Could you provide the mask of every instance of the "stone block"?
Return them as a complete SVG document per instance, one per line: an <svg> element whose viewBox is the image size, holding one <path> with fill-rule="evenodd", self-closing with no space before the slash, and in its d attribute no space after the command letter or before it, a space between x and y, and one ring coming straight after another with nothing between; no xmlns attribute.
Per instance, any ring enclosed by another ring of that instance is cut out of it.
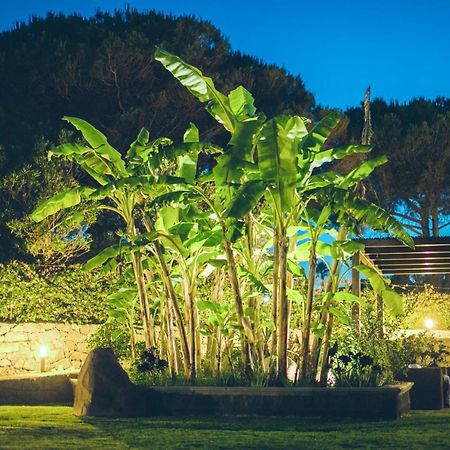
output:
<svg viewBox="0 0 450 450"><path fill-rule="evenodd" d="M55 342L59 341L61 340L61 336L59 332L54 330L49 330L40 334L38 340L40 343L55 344Z"/></svg>
<svg viewBox="0 0 450 450"><path fill-rule="evenodd" d="M22 358L20 358L16 360L15 359L12 365L17 369L23 369L26 360Z"/></svg>
<svg viewBox="0 0 450 450"><path fill-rule="evenodd" d="M71 354L71 358L72 360L83 361L86 357L87 356L86 353L77 351L76 351Z"/></svg>
<svg viewBox="0 0 450 450"><path fill-rule="evenodd" d="M94 349L88 356L80 371L75 391L74 412L75 416L104 416L108 417L121 416L137 416L143 414L144 403L138 389L131 383L126 373L120 365L111 349Z"/></svg>
<svg viewBox="0 0 450 450"><path fill-rule="evenodd" d="M0 353L11 353L18 352L19 350L19 344L17 343L6 343L2 345L0 349Z"/></svg>
<svg viewBox="0 0 450 450"><path fill-rule="evenodd" d="M427 368L412 368L408 369L408 381L415 383L411 391L411 408L414 409L435 410L439 410L443 408L443 373L441 368L433 367Z"/></svg>
<svg viewBox="0 0 450 450"><path fill-rule="evenodd" d="M0 405L35 405L58 404L69 404L73 402L73 392L69 377L62 375L53 375L42 374L37 376L32 376L28 378L20 377L10 377L0 380Z"/></svg>
<svg viewBox="0 0 450 450"><path fill-rule="evenodd" d="M42 326L41 328L41 324L35 323L24 323L23 326L23 332L28 333L40 333Z"/></svg>
<svg viewBox="0 0 450 450"><path fill-rule="evenodd" d="M40 369L40 362L34 359L28 359L27 361L26 359L23 365L23 369L30 371L39 371Z"/></svg>
<svg viewBox="0 0 450 450"><path fill-rule="evenodd" d="M0 335L2 335L2 336L8 333L14 326L13 324L6 323L2 323L0 327Z"/></svg>
<svg viewBox="0 0 450 450"><path fill-rule="evenodd" d="M71 364L71 360L69 358L65 358L58 364L61 364L63 367L63 369L67 369L70 368Z"/></svg>
<svg viewBox="0 0 450 450"><path fill-rule="evenodd" d="M28 341L28 335L22 332L17 331L19 330L14 330L13 332L9 333L4 337L10 342L24 342Z"/></svg>

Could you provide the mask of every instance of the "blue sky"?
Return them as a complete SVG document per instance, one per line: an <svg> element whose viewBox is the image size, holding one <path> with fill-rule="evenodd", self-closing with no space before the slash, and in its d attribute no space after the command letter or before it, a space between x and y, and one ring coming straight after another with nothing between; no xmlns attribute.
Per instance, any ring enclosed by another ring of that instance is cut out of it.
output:
<svg viewBox="0 0 450 450"><path fill-rule="evenodd" d="M229 40L233 48L258 57L267 62L285 66L292 74L300 74L309 90L313 92L318 103L341 108L358 104L367 86L371 84L373 96L405 102L414 97L450 96L450 0L365 0L308 0L253 0L247 1L225 0L129 0L129 5L140 10L153 9L176 15L191 14L209 20L218 27ZM1 0L0 29L4 30L13 26L16 20L25 20L32 14L43 15L48 11L78 12L83 15L90 15L97 9L112 10L123 6L126 1L67 0Z"/></svg>

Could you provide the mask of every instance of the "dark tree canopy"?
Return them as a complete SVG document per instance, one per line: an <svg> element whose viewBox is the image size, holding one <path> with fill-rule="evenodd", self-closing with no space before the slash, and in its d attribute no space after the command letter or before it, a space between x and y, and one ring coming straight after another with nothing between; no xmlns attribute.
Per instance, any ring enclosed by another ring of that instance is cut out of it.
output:
<svg viewBox="0 0 450 450"><path fill-rule="evenodd" d="M450 98L439 98L435 100L413 99L408 104L387 103L379 98L372 103L372 117L374 154L386 154L390 162L376 171L372 181L379 201L388 209L395 212L410 228L415 233L426 237L440 235L449 222L450 200ZM347 132L347 139L354 141L359 141L361 134L363 115L361 108L351 108L346 113L350 120Z"/></svg>
<svg viewBox="0 0 450 450"><path fill-rule="evenodd" d="M191 17L175 17L155 12L140 13L135 10L128 9L112 14L100 12L88 19L75 15L66 16L50 14L45 18L32 18L29 23L18 24L15 29L0 34L0 145L3 155L0 173L19 166L33 155L36 141L43 137L55 142L63 124L60 118L64 115L82 117L101 129L119 149L126 145L143 125L154 135L180 138L190 121L196 123L205 139L225 139L220 128L204 111L203 107L186 93L160 65L153 62L154 46L159 46L178 55L201 69L215 80L220 90L228 91L241 83L255 95L257 108L271 115L281 112L294 112L307 116L314 105L314 98L305 88L302 80L273 65L267 65L252 57L231 50L227 41L211 23Z"/></svg>
<svg viewBox="0 0 450 450"><path fill-rule="evenodd" d="M60 119L65 115L83 118L101 130L118 150L125 151L141 127L146 127L154 137L165 136L179 140L191 121L199 127L202 140L212 140L220 144L229 140L222 128L204 109L160 64L152 61L156 45L178 55L214 79L219 89L226 92L242 84L255 96L256 107L271 116L285 111L310 116L315 99L305 88L301 79L274 65L268 65L248 55L232 51L228 42L211 23L191 17L175 17L155 12L140 13L129 8L112 14L100 12L88 19L75 15L69 16L50 14L45 18L33 18L27 23L18 24L15 29L0 34L0 261L12 258L30 259L29 245L40 239L32 224L28 226L26 217L41 199L54 194L64 185L70 186L81 175L69 167L55 169L55 165L46 162L45 154L50 147L65 138L65 123ZM119 224L104 217L90 228L94 246L105 246L104 240L115 239L114 232ZM34 251L47 251L45 246Z"/></svg>

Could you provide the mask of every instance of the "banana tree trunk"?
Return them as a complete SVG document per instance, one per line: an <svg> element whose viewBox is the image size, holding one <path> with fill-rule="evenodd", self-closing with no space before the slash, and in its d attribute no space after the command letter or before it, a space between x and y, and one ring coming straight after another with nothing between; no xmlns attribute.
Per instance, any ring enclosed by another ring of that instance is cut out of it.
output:
<svg viewBox="0 0 450 450"><path fill-rule="evenodd" d="M323 367L323 363L319 368L320 353L327 355L329 348L329 338L328 341L328 348L325 348L327 344L326 337L328 331L328 327L332 326L333 318L330 323L330 316L328 312L328 308L330 305L330 301L326 301L321 312L320 323L326 331L324 336L325 340L318 336L314 336L311 352L312 374L313 378L322 373L321 367ZM339 286L335 286L335 281L339 274L340 260L335 258L333 260L330 272L325 289L325 293L335 292ZM338 233L337 240L341 241L345 239L347 234L344 227L340 226ZM322 344L323 342L323 347L321 350Z"/></svg>
<svg viewBox="0 0 450 450"><path fill-rule="evenodd" d="M213 370L213 373L220 373L222 366L222 334L219 326L214 326L212 336L214 344L213 348L213 352L211 354L211 362ZM220 304L223 299L225 282L226 276L224 268L222 268L216 272L214 284L212 292L212 301L215 303Z"/></svg>
<svg viewBox="0 0 450 450"><path fill-rule="evenodd" d="M325 349L322 347L325 341L321 337L317 336L314 336L311 351L311 363L312 367L311 372L312 378L315 379L319 371L319 366L320 352L324 353ZM326 331L328 326L330 315L328 312L328 308L331 304L330 301L326 301L321 312L320 320L320 324ZM331 269L330 276L325 289L325 293L331 292L331 288L332 284L331 280L333 275L336 271L338 266L337 260L333 260L333 264Z"/></svg>
<svg viewBox="0 0 450 450"><path fill-rule="evenodd" d="M136 340L134 324L134 316L132 313L129 317L130 338L131 354L133 360L135 360L137 356L136 347Z"/></svg>
<svg viewBox="0 0 450 450"><path fill-rule="evenodd" d="M188 336L190 360L190 380L194 381L196 377L196 359L197 355L196 344L196 323L195 318L194 303L193 298L191 294L191 288L186 271L183 271L182 276L183 291L184 295L185 303L185 321L188 325Z"/></svg>
<svg viewBox="0 0 450 450"><path fill-rule="evenodd" d="M277 376L279 381L283 383L287 380L287 359L288 337L288 303L286 286L287 280L287 247L286 236L283 230L278 234L279 260L279 300L278 315L277 338Z"/></svg>
<svg viewBox="0 0 450 450"><path fill-rule="evenodd" d="M327 383L328 373L328 355L330 347L333 326L334 318L333 314L329 314L328 321L326 325L326 330L323 344L321 361L320 370L320 383Z"/></svg>
<svg viewBox="0 0 450 450"><path fill-rule="evenodd" d="M308 378L310 366L310 336L311 330L312 308L314 296L314 288L317 264L316 245L316 240L312 238L309 260L309 267L308 282L304 322L302 332L302 347L301 351L302 355L301 360L301 376L302 380L307 380Z"/></svg>
<svg viewBox="0 0 450 450"><path fill-rule="evenodd" d="M277 328L278 324L279 304L279 261L280 257L279 236L278 231L279 230L275 229L273 242L274 247L273 268L273 276L272 299L272 317L275 328L272 334L270 353L271 356L275 356L277 353Z"/></svg>
<svg viewBox="0 0 450 450"><path fill-rule="evenodd" d="M183 359L183 367L186 374L190 377L190 355L188 341L182 315L178 303L177 297L162 250L162 247L158 240L154 240L154 246L155 252L159 263L163 280L167 295L171 303L171 305L175 314L175 318L180 338L181 348ZM154 231L153 224L147 214L143 213L143 219L144 225L147 231L150 232Z"/></svg>
<svg viewBox="0 0 450 450"><path fill-rule="evenodd" d="M144 337L146 348L155 346L154 337L152 331L151 320L149 310L149 305L144 276L142 261L142 254L138 251L133 251L131 254L131 259L137 287L140 304L141 314L143 325ZM135 235L135 231L133 231L133 236Z"/></svg>
<svg viewBox="0 0 450 450"><path fill-rule="evenodd" d="M172 306L170 302L168 302L167 307L167 323L169 342L168 349L169 347L169 360L171 375L174 376L178 374L177 348L174 328L172 319L173 315Z"/></svg>
<svg viewBox="0 0 450 450"><path fill-rule="evenodd" d="M229 275L232 288L234 296L236 310L238 322L244 330L245 341L251 346L255 341L254 337L254 333L251 324L245 316L239 282L237 274L236 265L233 253L230 242L224 238L223 243L227 260ZM223 230L224 234L225 236L225 230Z"/></svg>

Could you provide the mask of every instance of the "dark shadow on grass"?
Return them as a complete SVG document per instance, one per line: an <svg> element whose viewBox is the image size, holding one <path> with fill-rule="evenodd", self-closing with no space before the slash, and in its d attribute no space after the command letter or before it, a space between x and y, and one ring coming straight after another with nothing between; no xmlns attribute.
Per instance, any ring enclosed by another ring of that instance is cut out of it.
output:
<svg viewBox="0 0 450 450"><path fill-rule="evenodd" d="M349 439L352 434L385 433L391 428L397 431L399 424L395 421L366 421L350 419L325 419L316 417L308 418L299 417L295 418L287 418L223 417L197 417L162 417L110 419L106 418L83 418L82 420L108 434L114 439L134 448L194 448L298 448L299 442L303 443L302 448L320 448L315 446L320 442L330 440L325 436L347 436ZM347 446L351 443L347 440L342 446ZM340 447L336 442L336 448Z"/></svg>

